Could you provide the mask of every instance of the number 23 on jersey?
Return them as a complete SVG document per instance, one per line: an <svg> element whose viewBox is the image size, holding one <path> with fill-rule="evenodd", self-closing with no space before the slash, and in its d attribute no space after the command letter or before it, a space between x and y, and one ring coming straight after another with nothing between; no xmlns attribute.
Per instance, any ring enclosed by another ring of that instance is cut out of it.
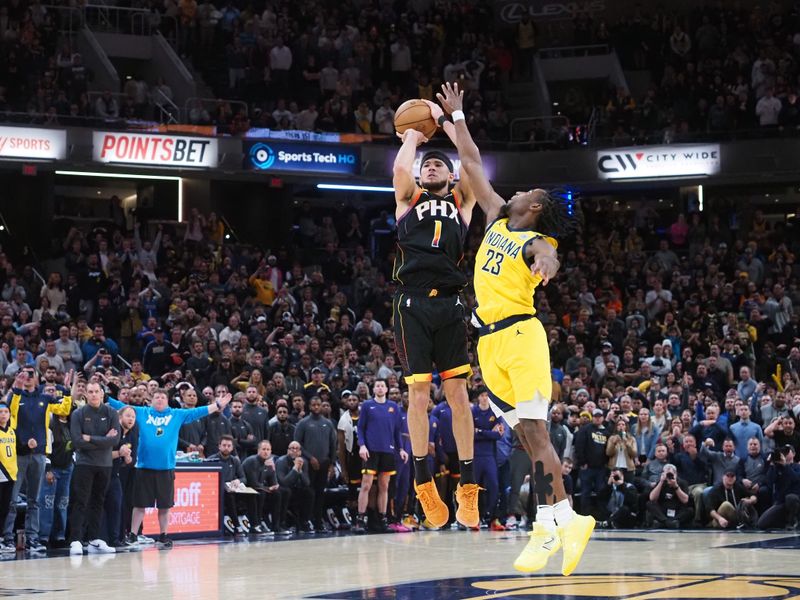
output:
<svg viewBox="0 0 800 600"><path fill-rule="evenodd" d="M502 253L489 249L486 253L487 259L485 263L482 267L482 270L493 275L499 275L503 260L506 256Z"/></svg>

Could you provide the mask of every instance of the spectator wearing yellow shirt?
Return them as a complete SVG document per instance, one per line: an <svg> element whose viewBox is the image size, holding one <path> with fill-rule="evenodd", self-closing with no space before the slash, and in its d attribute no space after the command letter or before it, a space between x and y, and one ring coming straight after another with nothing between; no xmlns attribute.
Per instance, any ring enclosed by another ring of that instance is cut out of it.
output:
<svg viewBox="0 0 800 600"><path fill-rule="evenodd" d="M276 296L275 286L268 276L264 266L260 264L259 268L248 280L250 285L254 290L256 295L257 301L267 306L272 306Z"/></svg>
<svg viewBox="0 0 800 600"><path fill-rule="evenodd" d="M133 359L131 362L131 369L130 376L135 384L148 382L151 378L151 376L143 371L143 367L141 359Z"/></svg>

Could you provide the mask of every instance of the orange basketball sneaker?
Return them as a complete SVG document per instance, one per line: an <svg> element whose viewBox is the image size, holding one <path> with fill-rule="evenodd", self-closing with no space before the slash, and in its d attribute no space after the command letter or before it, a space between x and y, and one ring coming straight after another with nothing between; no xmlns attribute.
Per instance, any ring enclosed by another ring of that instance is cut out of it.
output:
<svg viewBox="0 0 800 600"><path fill-rule="evenodd" d="M467 484L463 485L459 484L456 489L455 498L457 505L456 520L467 528L477 527L480 522L480 515L478 503L479 492L481 488L476 484Z"/></svg>
<svg viewBox="0 0 800 600"><path fill-rule="evenodd" d="M433 480L421 484L414 483L414 488L426 518L429 523L437 528L441 528L447 523L449 516L449 510L445 503L440 498Z"/></svg>

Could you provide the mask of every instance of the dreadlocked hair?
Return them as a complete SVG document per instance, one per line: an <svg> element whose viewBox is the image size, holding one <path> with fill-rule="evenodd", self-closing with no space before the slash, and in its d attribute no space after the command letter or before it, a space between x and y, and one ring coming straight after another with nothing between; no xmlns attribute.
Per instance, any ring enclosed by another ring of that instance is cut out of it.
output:
<svg viewBox="0 0 800 600"><path fill-rule="evenodd" d="M543 198L543 208L536 226L538 231L556 239L563 239L577 233L580 228L578 202L571 200L572 196L562 189L543 190L547 193Z"/></svg>

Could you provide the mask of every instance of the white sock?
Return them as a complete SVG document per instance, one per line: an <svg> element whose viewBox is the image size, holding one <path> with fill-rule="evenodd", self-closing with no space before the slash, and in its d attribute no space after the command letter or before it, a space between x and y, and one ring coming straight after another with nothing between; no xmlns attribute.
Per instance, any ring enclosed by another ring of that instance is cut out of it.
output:
<svg viewBox="0 0 800 600"><path fill-rule="evenodd" d="M555 520L559 526L563 526L569 523L573 519L576 514L570 505L568 499L565 499L553 505L553 509Z"/></svg>
<svg viewBox="0 0 800 600"><path fill-rule="evenodd" d="M554 509L553 505L537 505L536 523L543 525L550 534L555 534L556 530L556 523Z"/></svg>

